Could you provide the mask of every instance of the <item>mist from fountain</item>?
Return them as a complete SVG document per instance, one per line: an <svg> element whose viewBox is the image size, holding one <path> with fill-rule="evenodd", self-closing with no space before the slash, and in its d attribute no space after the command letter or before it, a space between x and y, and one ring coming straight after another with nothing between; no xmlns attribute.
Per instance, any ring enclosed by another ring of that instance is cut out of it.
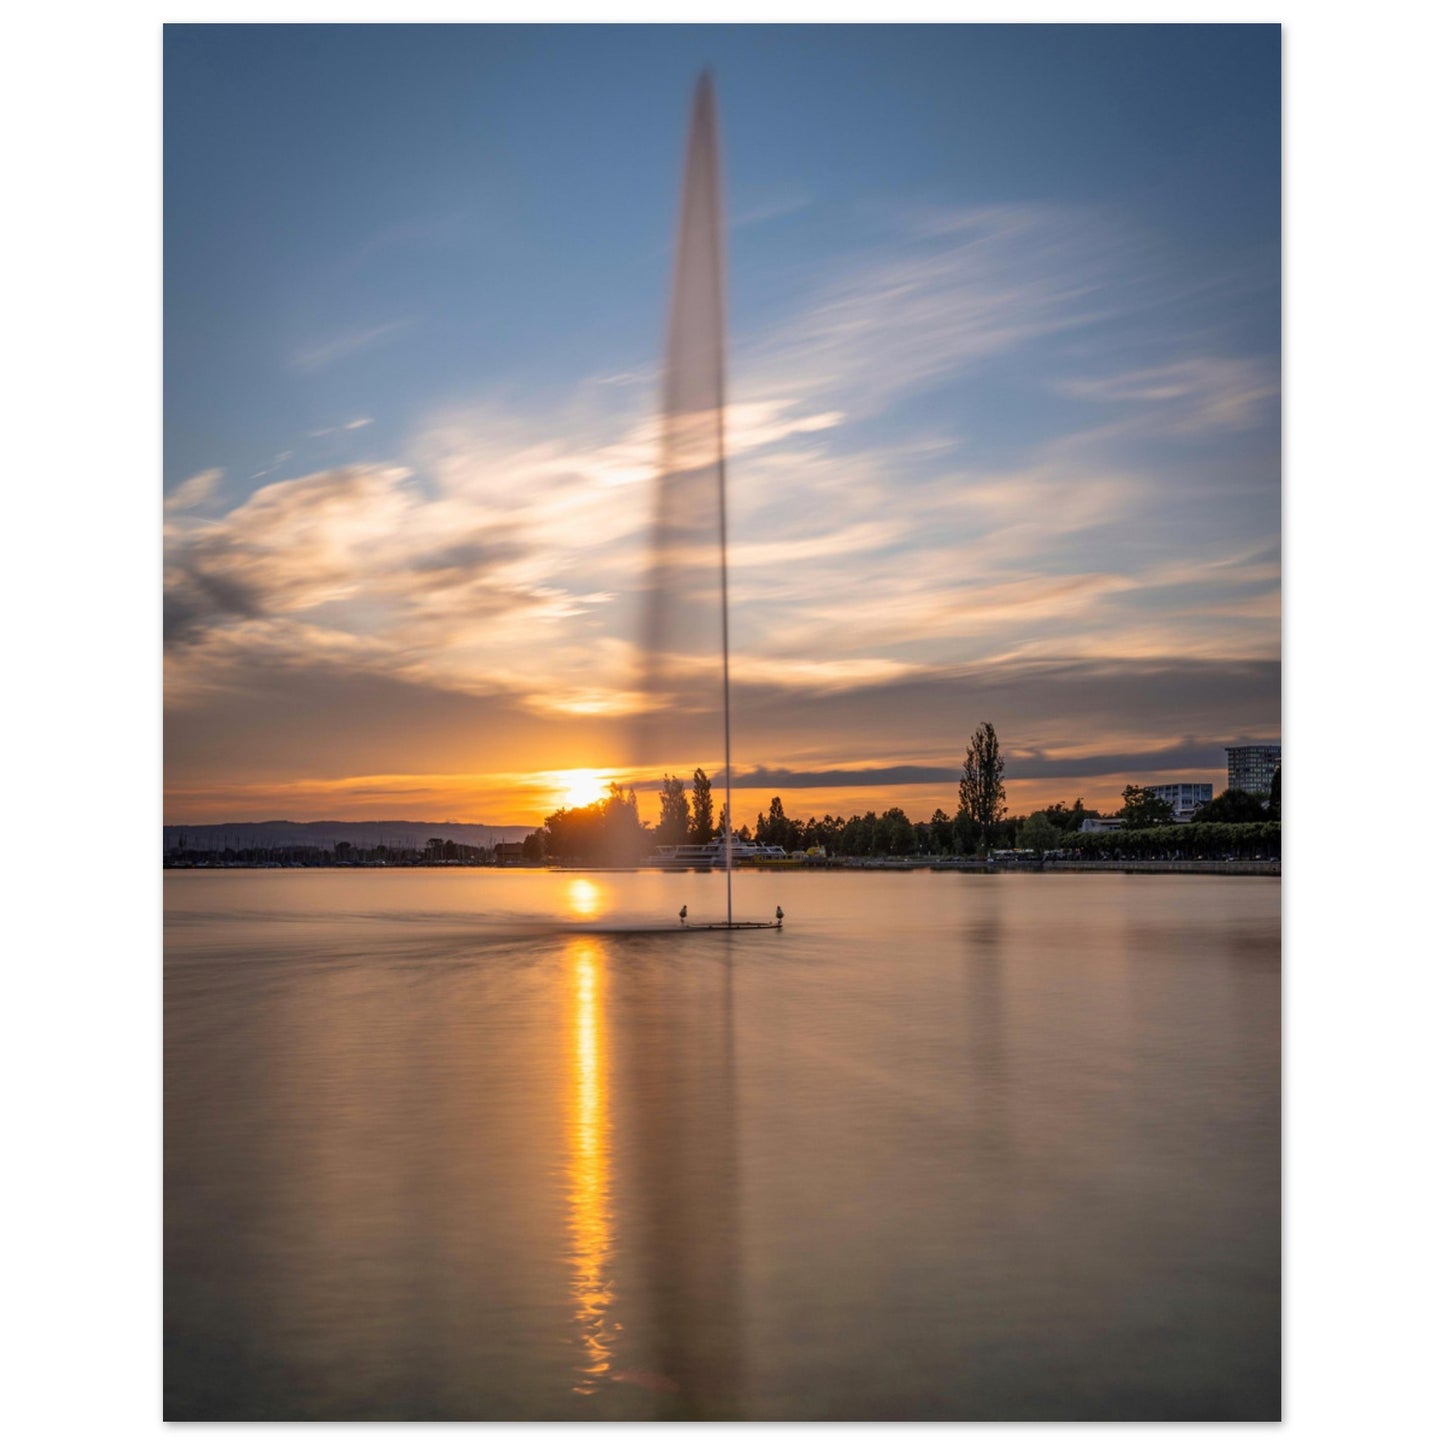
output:
<svg viewBox="0 0 1445 1445"><path fill-rule="evenodd" d="M715 95L711 75L705 72L696 85L690 118L667 335L660 418L660 460L656 487L650 573L644 589L639 691L646 700L636 729L635 760L643 770L715 765L720 752L725 795L730 793L731 732L728 663L726 546L725 311L721 175Z"/></svg>

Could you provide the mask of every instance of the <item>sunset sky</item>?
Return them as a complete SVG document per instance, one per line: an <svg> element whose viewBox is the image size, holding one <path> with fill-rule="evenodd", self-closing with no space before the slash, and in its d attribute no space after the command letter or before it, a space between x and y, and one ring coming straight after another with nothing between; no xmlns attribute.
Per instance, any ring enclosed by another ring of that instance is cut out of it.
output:
<svg viewBox="0 0 1445 1445"><path fill-rule="evenodd" d="M657 445L659 369L689 94L702 65L717 76L729 229L731 575L739 822L780 792L790 815L956 807L959 764L974 726L991 719L1006 751L1011 812L1074 796L1111 810L1125 781L1223 780L1224 744L1280 736L1280 47L1277 27L548 28L168 26L165 50L165 417L166 821L405 818L535 824L592 778L622 777ZM719 765L721 737L707 754L656 760L675 769Z"/></svg>

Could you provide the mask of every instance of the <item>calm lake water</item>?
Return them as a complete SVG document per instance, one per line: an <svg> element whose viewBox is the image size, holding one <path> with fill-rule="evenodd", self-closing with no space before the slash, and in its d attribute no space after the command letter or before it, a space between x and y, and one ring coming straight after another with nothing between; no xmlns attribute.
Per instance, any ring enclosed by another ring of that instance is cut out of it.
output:
<svg viewBox="0 0 1445 1445"><path fill-rule="evenodd" d="M1274 1419L1280 1415L1280 896L1278 879L1176 876L748 875L736 878L739 916L788 915L783 933L628 936L608 928L719 913L721 876L460 870L167 873L165 881L165 1393L167 1418L754 1419Z"/></svg>

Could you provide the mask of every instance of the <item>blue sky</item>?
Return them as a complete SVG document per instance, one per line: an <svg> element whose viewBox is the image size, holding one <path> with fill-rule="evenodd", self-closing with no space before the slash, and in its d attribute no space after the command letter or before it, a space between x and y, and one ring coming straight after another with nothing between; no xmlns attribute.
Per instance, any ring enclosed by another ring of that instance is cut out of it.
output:
<svg viewBox="0 0 1445 1445"><path fill-rule="evenodd" d="M385 800L439 815L529 822L552 771L617 765L620 744L606 731L631 658L630 566L645 520L649 447L687 104L700 67L716 71L726 169L743 769L850 772L857 785L785 797L792 811L951 804L948 785L871 785L901 765L947 774L975 722L991 715L1017 751L1011 802L1071 789L1107 806L1121 779L1220 778L1223 742L1278 735L1280 56L1277 27L168 27L166 32L165 165L168 817L373 816Z"/></svg>

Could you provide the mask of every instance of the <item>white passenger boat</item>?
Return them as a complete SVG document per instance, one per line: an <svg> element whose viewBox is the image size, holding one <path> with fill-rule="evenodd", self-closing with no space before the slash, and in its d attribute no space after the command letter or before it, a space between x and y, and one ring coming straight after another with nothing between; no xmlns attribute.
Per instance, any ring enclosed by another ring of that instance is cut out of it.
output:
<svg viewBox="0 0 1445 1445"><path fill-rule="evenodd" d="M728 867L728 851L725 839L720 838L708 844L689 843L672 845L659 845L645 861L647 866L678 869ZM732 842L731 858L733 863L752 858L785 858L786 851L776 846L755 844L735 838Z"/></svg>

